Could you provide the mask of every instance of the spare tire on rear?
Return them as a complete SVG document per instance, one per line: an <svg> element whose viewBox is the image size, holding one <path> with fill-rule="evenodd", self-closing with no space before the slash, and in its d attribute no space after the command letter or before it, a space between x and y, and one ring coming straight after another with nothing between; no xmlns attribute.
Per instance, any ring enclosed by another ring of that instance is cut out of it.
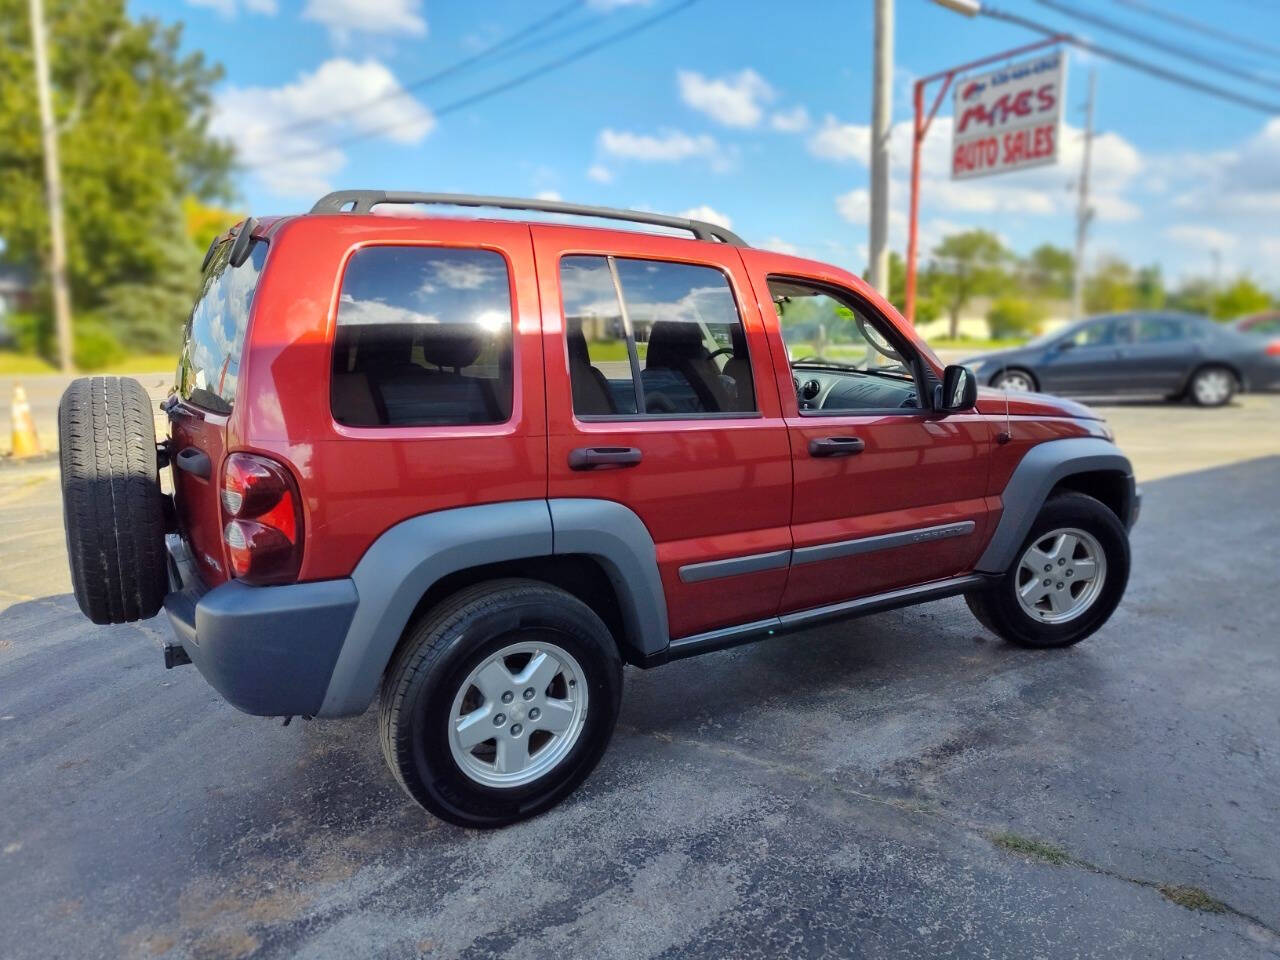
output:
<svg viewBox="0 0 1280 960"><path fill-rule="evenodd" d="M159 480L154 422L150 399L138 380L115 377L93 377L74 380L63 394L58 410L61 476L66 541L75 597L84 614L98 624L130 622L153 617L162 606L168 583L164 540L165 513Z"/></svg>

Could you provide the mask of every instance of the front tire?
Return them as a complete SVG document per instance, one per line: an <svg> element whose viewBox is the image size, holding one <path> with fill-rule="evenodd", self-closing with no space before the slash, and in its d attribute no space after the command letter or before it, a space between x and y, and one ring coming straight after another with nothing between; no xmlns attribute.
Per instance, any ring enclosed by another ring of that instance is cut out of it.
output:
<svg viewBox="0 0 1280 960"><path fill-rule="evenodd" d="M1008 571L992 587L966 595L966 601L979 622L1011 643L1028 648L1055 648L1075 644L1092 634L1108 620L1123 596L1130 569L1130 549L1126 530L1115 514L1098 500L1083 494L1071 492L1052 496L1043 507Z"/></svg>
<svg viewBox="0 0 1280 960"><path fill-rule="evenodd" d="M1006 390L1010 392L1034 392L1038 390L1038 385L1034 376L1030 371L1020 368L1012 367L1000 371L992 380L991 384L994 388Z"/></svg>
<svg viewBox="0 0 1280 960"><path fill-rule="evenodd" d="M400 786L417 802L439 818L464 827L492 828L504 826L539 814L564 799L591 773L609 742L620 707L622 672L617 646L606 625L589 607L563 590L532 580L507 579L476 585L443 602L415 624L384 678L380 706L380 737L385 757Z"/></svg>

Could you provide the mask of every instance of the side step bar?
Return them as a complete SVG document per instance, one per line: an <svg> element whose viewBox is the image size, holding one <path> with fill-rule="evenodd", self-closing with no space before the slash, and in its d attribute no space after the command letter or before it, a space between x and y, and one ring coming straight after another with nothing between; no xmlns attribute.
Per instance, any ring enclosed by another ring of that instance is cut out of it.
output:
<svg viewBox="0 0 1280 960"><path fill-rule="evenodd" d="M672 641L667 649L646 661L645 666L653 666L806 628L828 621L851 618L877 612L953 596L990 584L991 577L974 574L919 585L812 609L785 614L781 616L706 632Z"/></svg>

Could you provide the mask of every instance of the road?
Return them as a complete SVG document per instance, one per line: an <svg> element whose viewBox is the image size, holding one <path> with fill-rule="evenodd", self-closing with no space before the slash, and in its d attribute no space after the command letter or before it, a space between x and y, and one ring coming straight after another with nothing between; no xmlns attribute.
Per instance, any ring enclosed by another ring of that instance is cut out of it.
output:
<svg viewBox="0 0 1280 960"><path fill-rule="evenodd" d="M1146 491L1128 596L1102 632L1067 652L1018 651L985 634L958 599L874 616L642 672L628 669L620 728L599 769L567 803L534 821L494 833L467 832L435 821L401 795L382 764L372 713L350 721L280 723L241 715L221 701L191 668L163 671L158 650L165 622L97 628L81 617L68 593L55 475L48 464L0 468L0 946L3 957L787 957L1280 956L1280 660L1275 599L1280 561L1280 396L1215 411L1139 406L1107 408Z"/></svg>

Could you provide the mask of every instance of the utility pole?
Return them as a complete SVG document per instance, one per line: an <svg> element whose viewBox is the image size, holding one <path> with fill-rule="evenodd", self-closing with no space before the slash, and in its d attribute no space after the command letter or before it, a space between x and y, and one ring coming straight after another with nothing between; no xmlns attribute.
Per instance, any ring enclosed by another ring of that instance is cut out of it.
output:
<svg viewBox="0 0 1280 960"><path fill-rule="evenodd" d="M66 269L66 251L56 125L51 95L46 33L42 0L30 0L31 31L40 117L51 247L49 264L60 368L69 373L73 367L72 352L71 306Z"/></svg>
<svg viewBox="0 0 1280 960"><path fill-rule="evenodd" d="M869 279L871 286L887 298L889 294L888 222L889 217L890 139L891 134L894 58L894 0L875 0L874 49L870 195L871 199L869 248Z"/></svg>
<svg viewBox="0 0 1280 960"><path fill-rule="evenodd" d="M1082 165L1078 183L1078 197L1071 312L1073 320L1080 319L1084 314L1085 250L1087 230L1094 212L1089 203L1089 183L1091 164L1092 143L1094 136L1094 115L1096 84L1096 70L1090 69L1089 88L1087 104Z"/></svg>

